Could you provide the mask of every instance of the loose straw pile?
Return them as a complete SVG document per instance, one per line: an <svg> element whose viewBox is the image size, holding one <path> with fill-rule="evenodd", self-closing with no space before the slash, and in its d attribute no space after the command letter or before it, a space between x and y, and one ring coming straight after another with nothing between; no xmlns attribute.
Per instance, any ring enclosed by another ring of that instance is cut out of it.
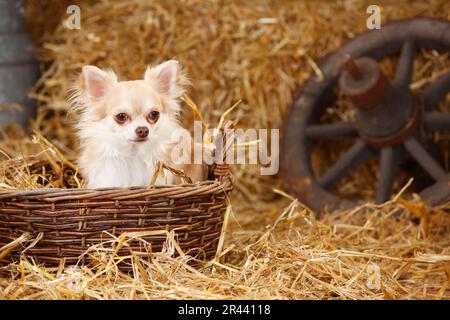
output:
<svg viewBox="0 0 450 320"><path fill-rule="evenodd" d="M450 206L431 209L413 201L399 200L380 207L365 205L350 211L336 213L318 221L296 200L284 201L285 209L240 218L239 224L233 219L240 214L230 207L228 211L229 224L224 233L226 240L216 259L197 269L189 265L190 256L180 255L174 259L173 254L178 248L173 236L166 234L169 242L162 253L152 253L149 259L139 258L132 253L120 256L112 248L125 246L132 238L139 238L140 234L124 234L102 247L92 248L85 254L94 258L92 265L86 266L43 268L24 257L19 263L0 268L0 298L7 299L363 299L434 299L449 298L450 258L448 234L450 230ZM116 265L123 260L134 266L130 273L121 272ZM13 245L27 247L27 234ZM1 254L11 248L0 248ZM264 226L270 220L271 224Z"/></svg>

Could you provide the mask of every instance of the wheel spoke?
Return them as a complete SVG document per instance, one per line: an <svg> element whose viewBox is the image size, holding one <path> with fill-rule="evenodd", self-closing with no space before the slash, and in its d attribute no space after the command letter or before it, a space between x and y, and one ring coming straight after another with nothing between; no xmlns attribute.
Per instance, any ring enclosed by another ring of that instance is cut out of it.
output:
<svg viewBox="0 0 450 320"><path fill-rule="evenodd" d="M395 151L393 147L381 149L380 165L379 170L379 175L377 185L376 202L379 204L386 202L390 197L392 193L392 189L394 181L396 162Z"/></svg>
<svg viewBox="0 0 450 320"><path fill-rule="evenodd" d="M412 40L408 40L403 44L400 57L399 62L397 66L394 83L404 87L408 87L411 81L413 71L415 54L416 52L414 43Z"/></svg>
<svg viewBox="0 0 450 320"><path fill-rule="evenodd" d="M307 126L306 130L306 134L308 138L315 139L337 139L345 137L356 137L357 133L353 123L341 122L337 123Z"/></svg>
<svg viewBox="0 0 450 320"><path fill-rule="evenodd" d="M405 147L408 152L417 162L435 181L439 181L441 179L446 177L446 172L415 138L411 137L403 143Z"/></svg>
<svg viewBox="0 0 450 320"><path fill-rule="evenodd" d="M358 139L352 147L325 173L318 181L319 185L326 188L331 186L336 183L347 174L358 167L362 164L369 159L372 153L370 149L362 139Z"/></svg>
<svg viewBox="0 0 450 320"><path fill-rule="evenodd" d="M425 110L433 110L441 99L443 99L450 90L450 72L440 78L436 81L429 85L422 91L421 96L424 102Z"/></svg>
<svg viewBox="0 0 450 320"><path fill-rule="evenodd" d="M424 119L425 127L427 131L447 130L450 131L450 113L429 112L425 114Z"/></svg>

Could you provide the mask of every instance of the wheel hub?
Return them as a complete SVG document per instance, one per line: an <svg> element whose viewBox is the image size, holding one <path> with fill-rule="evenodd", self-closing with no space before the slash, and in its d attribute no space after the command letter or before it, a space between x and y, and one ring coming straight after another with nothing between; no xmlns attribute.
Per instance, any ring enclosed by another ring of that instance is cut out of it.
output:
<svg viewBox="0 0 450 320"><path fill-rule="evenodd" d="M344 94L350 97L355 107L357 107L357 120L355 125L360 136L370 145L377 147L383 147L390 146L401 143L414 133L419 126L421 122L422 107L419 99L412 94L408 87L392 84L388 78L380 68L376 60L365 57L354 60L349 54L345 59L343 64L345 68L341 73L339 80L339 87Z"/></svg>

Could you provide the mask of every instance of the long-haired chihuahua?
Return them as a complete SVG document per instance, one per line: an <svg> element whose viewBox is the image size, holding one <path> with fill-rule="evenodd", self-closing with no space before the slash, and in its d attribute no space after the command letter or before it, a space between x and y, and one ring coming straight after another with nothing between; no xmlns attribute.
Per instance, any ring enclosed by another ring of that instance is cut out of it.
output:
<svg viewBox="0 0 450 320"><path fill-rule="evenodd" d="M158 161L182 170L195 182L205 179L207 169L201 164L193 164L189 161L183 164L174 164L173 149L188 140L187 147L191 152L192 146L190 136L187 130L181 127L179 122L180 108L180 98L185 92L188 82L177 61L169 60L159 65L147 68L142 80L126 81L119 81L113 71L105 71L93 66L83 66L80 78L75 87L70 101L72 110L78 111L80 116L77 126L81 151L78 163L89 188L145 186L149 184ZM156 184L174 184L180 181L178 177L167 171L166 174L158 177ZM179 140L183 134L190 138Z"/></svg>

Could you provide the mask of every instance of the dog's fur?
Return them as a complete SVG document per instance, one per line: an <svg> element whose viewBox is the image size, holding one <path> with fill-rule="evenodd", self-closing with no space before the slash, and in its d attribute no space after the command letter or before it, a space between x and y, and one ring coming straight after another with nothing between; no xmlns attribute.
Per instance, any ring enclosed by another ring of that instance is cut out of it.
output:
<svg viewBox="0 0 450 320"><path fill-rule="evenodd" d="M206 179L206 169L205 165L183 164L174 164L172 157L173 148L180 145L180 138L172 134L179 131L188 137L190 145L193 145L189 133L181 127L178 120L180 112L179 98L183 95L188 82L177 61L171 60L154 67L147 67L143 80L127 81L118 81L114 72L101 70L94 66L84 66L78 82L71 98L72 109L81 113L77 127L80 140L81 153L78 164L86 180L88 188L145 186L149 184L157 162L160 161L170 166L183 170L194 182ZM174 184L181 180L165 170L165 175L158 177L157 184ZM137 127L149 129L147 138L138 137ZM118 113L126 113L129 118L123 123L117 122ZM153 111L160 112L157 121L152 121L149 114Z"/></svg>

